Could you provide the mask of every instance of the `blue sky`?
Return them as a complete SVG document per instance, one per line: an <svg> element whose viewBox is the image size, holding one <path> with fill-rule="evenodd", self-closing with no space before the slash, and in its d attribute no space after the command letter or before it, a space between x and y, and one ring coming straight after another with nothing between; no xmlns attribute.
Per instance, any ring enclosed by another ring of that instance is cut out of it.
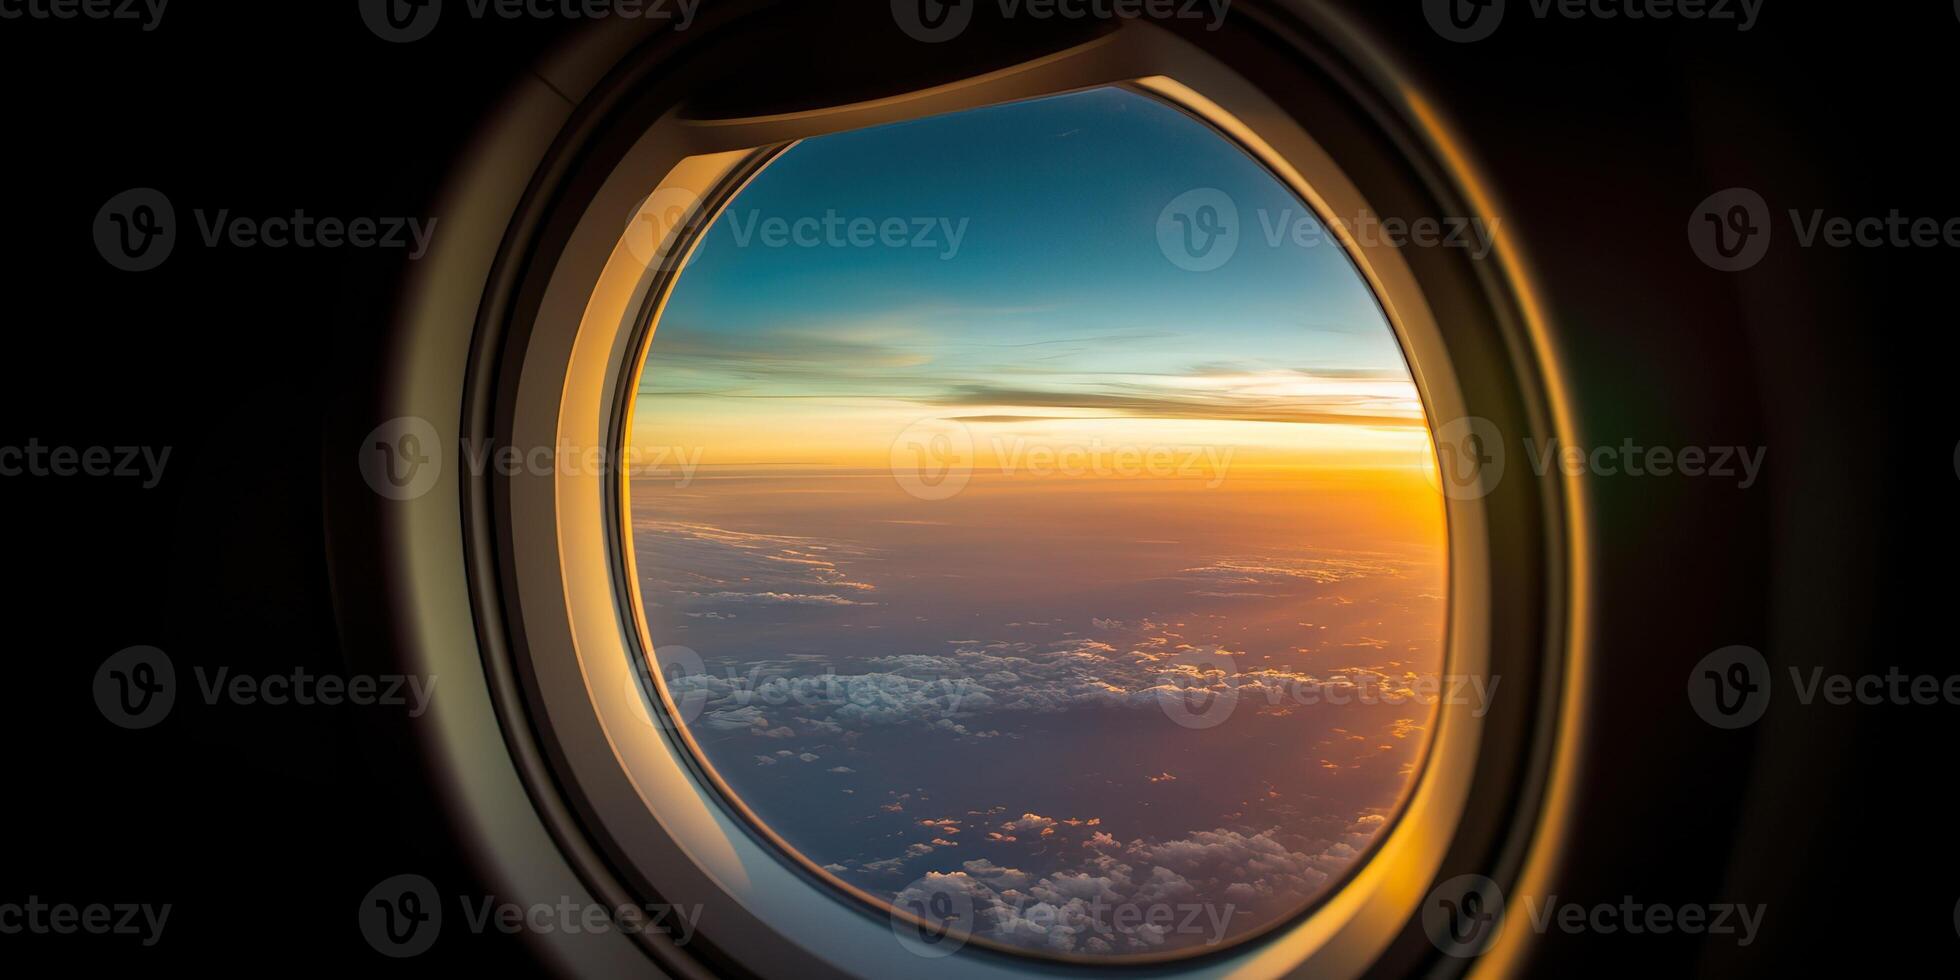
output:
<svg viewBox="0 0 1960 980"><path fill-rule="evenodd" d="M1203 125L1166 105L1124 90L1102 89L817 138L797 145L759 174L724 213L690 261L660 323L641 390L643 413L676 417L729 410L728 400L840 395L889 398L921 405L993 406L984 411L1073 409L1145 417L1166 397L1179 418L1196 412L1248 418L1226 380L1195 401L1188 379L1279 372L1330 378L1359 376L1407 381L1402 355L1370 292L1337 245L1269 244L1261 223L1310 219L1304 205L1248 156ZM1224 266L1204 273L1178 268L1159 250L1158 215L1178 194L1209 186L1232 197L1242 225L1238 249ZM933 226L933 247L765 247L753 232L758 220L820 218L833 212L842 218L925 220ZM963 231L951 257L949 227Z"/></svg>

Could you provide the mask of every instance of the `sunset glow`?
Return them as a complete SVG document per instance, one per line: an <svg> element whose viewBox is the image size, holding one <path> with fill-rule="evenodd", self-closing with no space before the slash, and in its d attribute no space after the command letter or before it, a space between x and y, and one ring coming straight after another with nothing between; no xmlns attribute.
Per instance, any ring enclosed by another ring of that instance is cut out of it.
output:
<svg viewBox="0 0 1960 980"><path fill-rule="evenodd" d="M1167 106L1122 91L1101 90L811 140L785 152L732 201L685 268L650 343L633 413L632 536L645 628L703 759L762 823L845 887L909 910L951 893L977 939L1031 952L1076 956L1150 956L1196 950L1256 933L1308 905L1347 873L1388 823L1419 771L1443 663L1444 531L1424 410L1398 343L1366 285L1337 246L1260 240L1256 214L1303 209L1284 187L1221 137ZM1155 230L1168 201L1196 186L1229 195L1246 229L1228 263L1197 272L1168 259ZM958 249L772 245L742 228L829 212L959 231ZM1197 911L1195 932L1125 924L1121 908L1171 906Z"/></svg>

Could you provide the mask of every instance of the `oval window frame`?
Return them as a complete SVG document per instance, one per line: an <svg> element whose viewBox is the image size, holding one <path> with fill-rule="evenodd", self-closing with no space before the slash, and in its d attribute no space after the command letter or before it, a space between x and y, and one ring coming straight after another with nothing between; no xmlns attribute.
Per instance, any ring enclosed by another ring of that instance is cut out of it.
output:
<svg viewBox="0 0 1960 980"><path fill-rule="evenodd" d="M466 472L443 493L404 503L383 520L400 580L407 659L458 669L457 635L475 636L485 681L439 715L431 746L449 767L457 808L512 894L588 894L610 905L658 900L703 907L703 939L688 950L651 931L630 940L666 970L692 974L703 962L763 974L786 970L866 974L919 965L886 934L891 959L865 958L878 936L831 921L810 927L802 901L771 905L764 865L714 816L708 787L674 757L656 773L631 753L672 740L614 739L645 706L640 682L624 674L635 608L618 602L617 513L599 474L557 473L545 479ZM407 326L392 403L446 424L443 393L458 391L452 445L609 447L607 396L628 389L624 336L653 291L649 274L620 278L621 227L647 193L647 179L685 158L727 154L699 187L714 192L759 144L1106 84L1167 85L1173 100L1247 146L1325 218L1365 199L1298 119L1200 47L1148 23L1129 22L1099 39L1023 65L901 97L773 117L689 121L663 107L635 118L628 105L661 105L631 69L585 82L617 98L610 120L573 119L541 97L515 108L512 129L551 133L554 147L522 181L494 254L434 254L403 305ZM1437 958L1422 946L1416 914L1429 883L1466 868L1509 882L1558 843L1556 765L1575 733L1583 653L1577 487L1555 475L1515 479L1486 498L1450 501L1449 673L1493 673L1524 693L1478 720L1443 705L1418 785L1373 855L1344 887L1276 933L1178 964L1181 974L1358 973L1388 958ZM1347 241L1402 340L1431 420L1497 414L1503 432L1542 438L1565 428L1544 330L1519 266L1500 237L1492 265L1462 268L1453 256L1419 255L1420 273L1398 254ZM1399 108L1425 140L1387 143L1414 173L1401 175L1414 200L1476 184L1440 126L1407 91ZM620 949L539 937L560 962L630 967ZM941 972L992 977L1038 961L976 954L939 962ZM521 156L488 164L458 198L509 189ZM1446 294L1474 302L1447 331L1429 312L1428 298ZM1380 132L1342 132L1315 130L1381 153ZM537 821L487 816L486 806L522 802ZM453 357L460 311L467 310L468 370ZM1492 589L1500 563L1524 583L1513 595ZM546 838L563 864L515 851ZM1315 96L1348 107L1356 92L1328 85ZM588 150L615 139L608 165L595 170ZM483 732L500 731L508 758L484 750ZM460 526L460 568L440 522ZM632 63L615 36L591 42Z"/></svg>
<svg viewBox="0 0 1960 980"><path fill-rule="evenodd" d="M655 644L644 619L637 551L631 544L631 473L620 471L606 502L613 519L620 600L634 621L636 641L628 651L651 709L665 714L658 725L685 748L696 777L716 791L721 805L801 872L836 890L839 898L858 902L879 916L903 916L923 931L931 927L879 896L826 869L800 851L746 803L718 769L692 731L694 706L677 704L667 685L653 679ZM643 376L664 308L687 271L687 259L748 183L802 140L749 148L740 156L700 162L720 177L705 177L698 171L673 173L648 195L649 202L694 198L701 205L688 220L678 223L656 254L666 259L646 289L641 315L628 340L632 365L615 380L619 392L608 431L617 443L608 447L612 460L635 459L631 446L637 381ZM1310 900L1291 912L1213 949L1183 949L1161 954L1102 955L1050 953L968 935L953 938L1014 957L1089 966L1174 965L1224 953L1302 920L1350 884L1394 831L1428 768L1441 725L1426 725L1414 779L1406 783L1385 827L1354 861ZM1271 176L1324 221L1333 213L1331 203L1307 198L1308 180L1285 157L1218 105L1173 78L1156 76L1099 86L1133 92L1182 113L1255 160ZM1394 319L1375 290L1378 281L1348 250L1356 239L1340 224L1327 224L1341 238L1348 265L1363 277L1394 331ZM1415 356L1402 346L1402 358L1413 376ZM636 260L649 258L643 245L629 248ZM1004 105L1011 102L984 101L968 108ZM1444 630L1445 659L1449 655L1448 626Z"/></svg>

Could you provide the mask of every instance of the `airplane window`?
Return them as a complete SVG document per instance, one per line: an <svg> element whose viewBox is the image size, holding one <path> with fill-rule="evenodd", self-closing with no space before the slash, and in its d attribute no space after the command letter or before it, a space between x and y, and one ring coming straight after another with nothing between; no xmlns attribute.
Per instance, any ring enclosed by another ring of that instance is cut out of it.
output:
<svg viewBox="0 0 1960 980"><path fill-rule="evenodd" d="M1222 135L1171 106L1126 89L1105 88L813 138L790 146L731 197L687 258L648 341L630 416L629 546L642 626L681 733L730 805L848 900L886 903L925 919L957 919L973 942L1027 954L1107 960L1192 955L1243 940L1296 917L1337 888L1394 819L1420 772L1444 671L1446 527L1424 410L1396 335L1334 233L1288 188Z"/></svg>

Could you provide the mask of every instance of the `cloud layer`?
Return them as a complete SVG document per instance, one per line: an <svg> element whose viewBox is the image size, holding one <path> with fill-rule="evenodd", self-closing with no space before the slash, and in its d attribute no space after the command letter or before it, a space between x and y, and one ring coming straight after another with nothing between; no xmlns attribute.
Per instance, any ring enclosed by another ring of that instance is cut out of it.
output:
<svg viewBox="0 0 1960 980"><path fill-rule="evenodd" d="M1215 945L1245 921L1258 921L1301 906L1349 868L1387 823L1381 814L1364 814L1333 840L1312 853L1290 849L1278 841L1276 828L1251 834L1222 828L1171 840L1118 843L1110 834L1097 832L1079 849L1083 856L1065 869L1039 875L980 859L933 871L897 892L894 903L906 909L946 908L947 902L932 903L935 894L961 895L953 925L981 938L1055 953L1134 954ZM1030 813L1002 825L1014 829L1055 825L1052 819ZM894 870L880 861L864 866L874 874Z"/></svg>

